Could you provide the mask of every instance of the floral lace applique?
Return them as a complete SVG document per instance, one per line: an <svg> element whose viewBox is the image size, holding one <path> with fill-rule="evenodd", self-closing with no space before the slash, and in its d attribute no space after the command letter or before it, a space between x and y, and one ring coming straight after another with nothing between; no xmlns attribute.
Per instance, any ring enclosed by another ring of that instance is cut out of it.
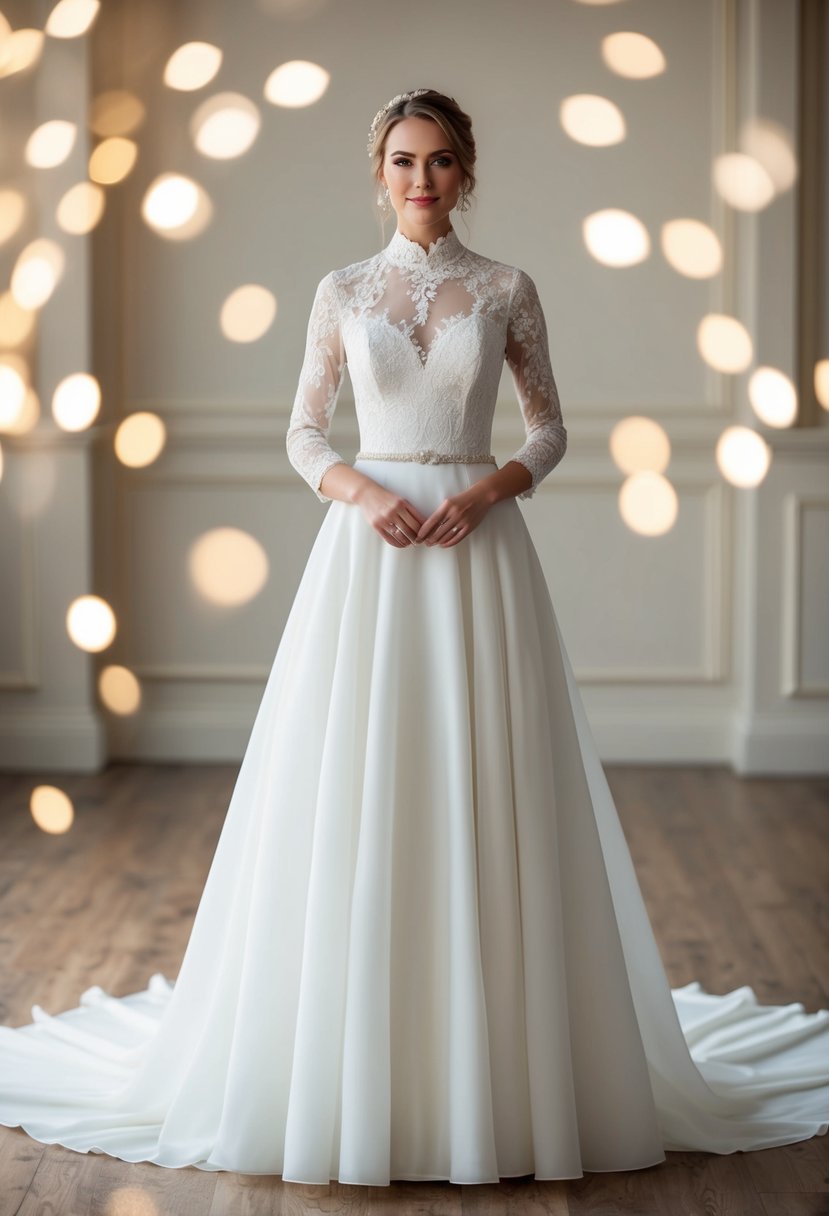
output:
<svg viewBox="0 0 829 1216"><path fill-rule="evenodd" d="M524 271L473 252L451 230L426 249L397 230L384 249L371 257L328 274L319 282L309 320L305 353L286 439L289 460L323 502L330 499L318 488L328 467L345 460L328 442L328 434L347 363L353 388L362 449L400 454L426 448L447 454L468 455L489 451L494 410L505 359L511 371L525 427L525 440L511 458L528 468L533 482L519 497L529 497L565 453L566 435L548 351L545 319L534 282Z"/></svg>

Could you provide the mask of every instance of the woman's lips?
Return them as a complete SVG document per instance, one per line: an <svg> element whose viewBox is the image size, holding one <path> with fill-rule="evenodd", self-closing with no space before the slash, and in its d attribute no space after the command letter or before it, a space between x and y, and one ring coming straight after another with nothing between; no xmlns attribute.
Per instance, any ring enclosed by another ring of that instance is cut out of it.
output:
<svg viewBox="0 0 829 1216"><path fill-rule="evenodd" d="M427 198L423 199L419 198L414 198L409 200L420 206L427 206L437 201L437 198Z"/></svg>

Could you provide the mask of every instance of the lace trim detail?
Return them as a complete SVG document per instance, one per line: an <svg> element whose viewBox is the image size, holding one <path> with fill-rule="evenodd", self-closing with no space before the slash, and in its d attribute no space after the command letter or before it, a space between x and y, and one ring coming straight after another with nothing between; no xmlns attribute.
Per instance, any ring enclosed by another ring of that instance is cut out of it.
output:
<svg viewBox="0 0 829 1216"><path fill-rule="evenodd" d="M460 240L454 228L450 228L449 232L430 244L427 252L418 242L407 237L397 228L383 252L386 258L394 265L402 269L417 271L425 271L432 276L438 268L452 266L467 253L467 248Z"/></svg>

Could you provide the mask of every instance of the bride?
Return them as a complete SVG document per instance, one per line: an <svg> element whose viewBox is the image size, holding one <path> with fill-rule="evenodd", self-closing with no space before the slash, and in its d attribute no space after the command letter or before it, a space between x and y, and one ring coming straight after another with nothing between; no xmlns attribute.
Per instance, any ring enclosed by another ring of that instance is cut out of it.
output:
<svg viewBox="0 0 829 1216"><path fill-rule="evenodd" d="M398 227L381 251L323 276L317 287L287 440L290 462L327 507L278 645L177 978L153 974L143 990L117 997L92 984L75 1008L51 1015L36 1004L30 1025L0 1028L0 1121L46 1143L166 1166L276 1174L291 1182L387 1185L394 1178L483 1183L518 1175L557 1179L658 1165L672 1148L725 1154L806 1140L829 1127L829 1012L759 1005L749 985L718 996L694 982L671 991L533 542L516 499L530 497L565 455L566 438L538 292L528 272L471 250L449 221L474 190L475 147L469 117L450 96L418 88L386 102L371 124L368 148L374 180ZM492 420L505 361L511 373L526 435L501 468L490 451ZM347 364L362 444L351 463L333 449L327 436Z"/></svg>

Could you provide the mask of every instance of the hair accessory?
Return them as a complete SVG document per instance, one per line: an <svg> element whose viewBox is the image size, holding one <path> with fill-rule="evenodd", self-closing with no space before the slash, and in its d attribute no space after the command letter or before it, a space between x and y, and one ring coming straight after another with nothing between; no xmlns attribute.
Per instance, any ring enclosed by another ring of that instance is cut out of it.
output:
<svg viewBox="0 0 829 1216"><path fill-rule="evenodd" d="M404 101L421 94L433 91L427 88L420 88L411 91L399 94L394 97L390 100L378 111L373 120L368 135L367 149L369 158L372 154L378 126L386 113L394 106L400 102Z"/></svg>

